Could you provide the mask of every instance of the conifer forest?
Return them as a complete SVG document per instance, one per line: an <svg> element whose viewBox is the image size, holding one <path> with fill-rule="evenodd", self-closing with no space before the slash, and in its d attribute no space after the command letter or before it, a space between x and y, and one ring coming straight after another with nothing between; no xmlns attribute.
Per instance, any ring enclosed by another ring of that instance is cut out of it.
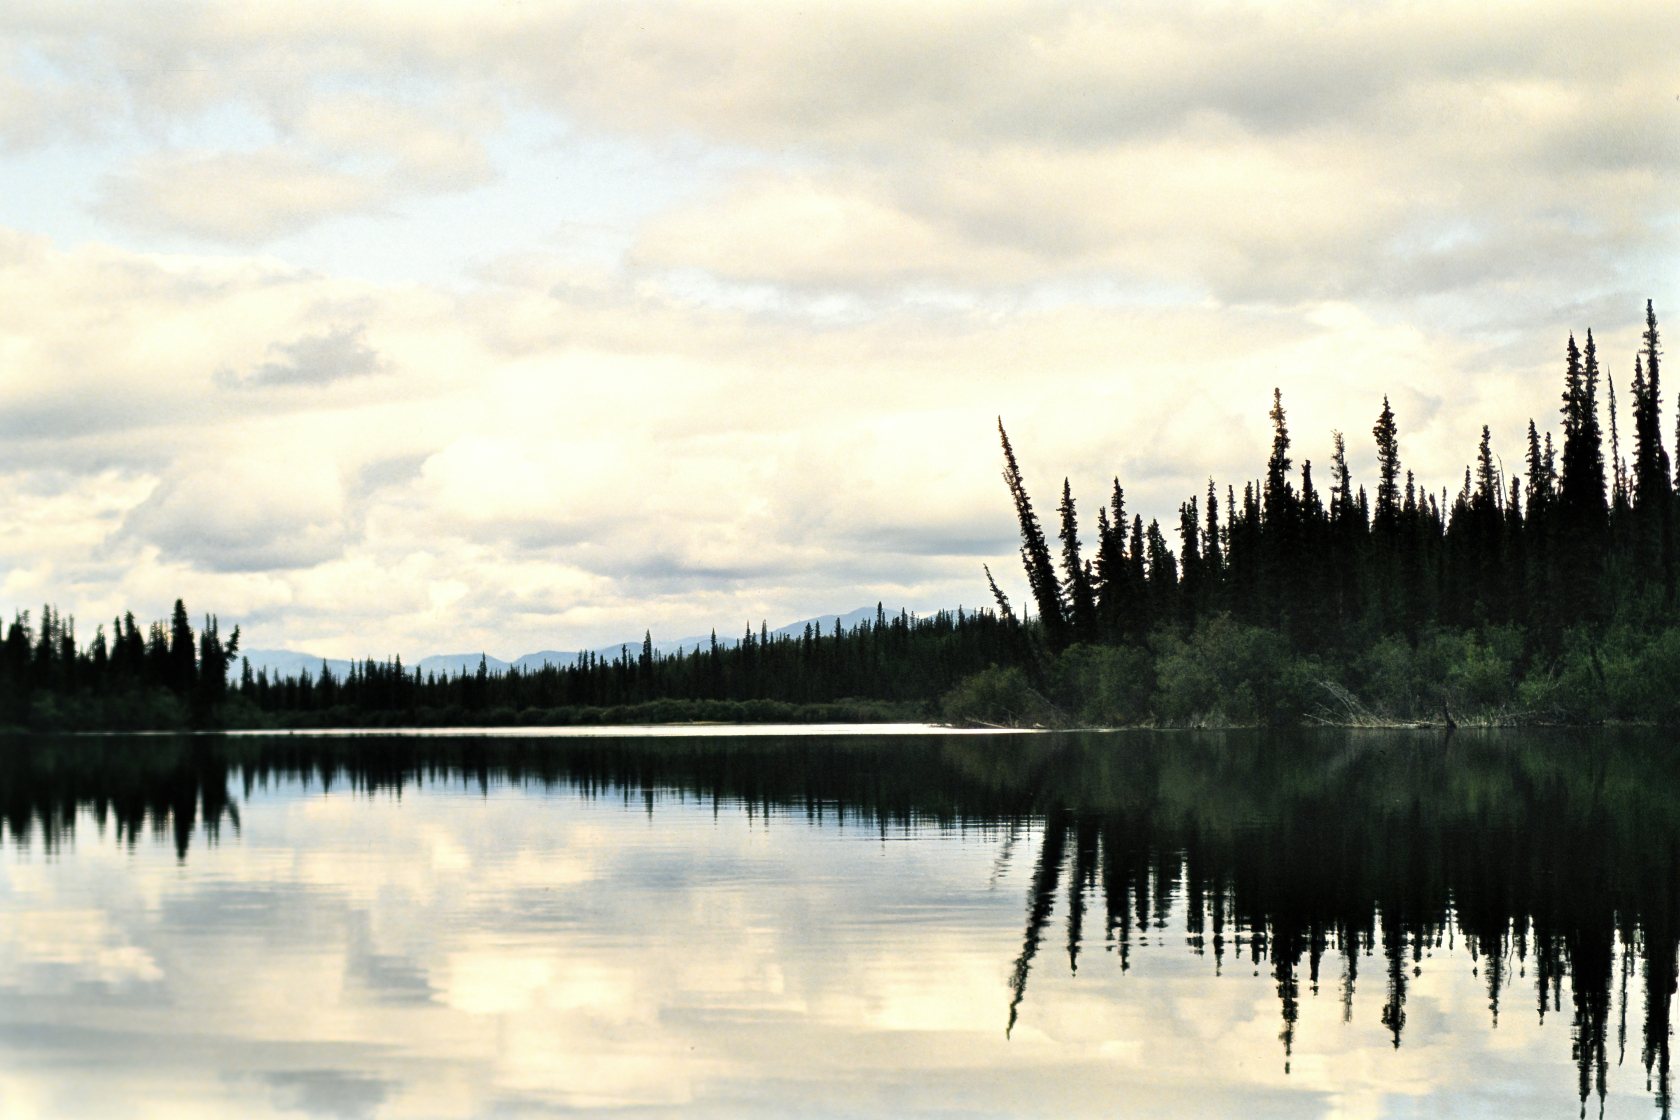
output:
<svg viewBox="0 0 1680 1120"><path fill-rule="evenodd" d="M1028 594L1019 611L985 570L995 609L887 615L853 626L778 636L748 627L739 640L664 653L646 639L610 658L584 653L573 663L499 673L423 674L394 659L279 678L240 660L238 628L225 638L214 616L196 628L181 600L169 620L142 627L130 613L79 643L74 621L50 607L13 618L0 651L0 723L40 729L113 728L536 725L626 722L947 720L956 724L1014 726L1446 725L1680 720L1680 469L1664 446L1660 337L1651 304L1623 399L1590 331L1565 345L1559 417L1530 420L1519 472L1507 473L1486 425L1457 490L1423 485L1401 459L1403 421L1383 398L1372 423L1378 477L1355 479L1340 431L1320 472L1294 449L1282 393L1273 391L1271 452L1261 475L1238 483L1212 480L1180 505L1176 525L1130 512L1120 478L1082 530L1068 481L1055 507L1055 544L1039 516L1000 418L1004 481L1015 511Z"/></svg>

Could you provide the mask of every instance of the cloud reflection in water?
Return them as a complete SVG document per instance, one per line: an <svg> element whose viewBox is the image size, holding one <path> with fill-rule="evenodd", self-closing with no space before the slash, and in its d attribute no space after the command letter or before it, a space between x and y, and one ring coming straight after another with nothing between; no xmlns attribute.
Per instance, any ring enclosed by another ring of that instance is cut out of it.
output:
<svg viewBox="0 0 1680 1120"><path fill-rule="evenodd" d="M1660 792L1668 763L1637 741L1574 747L1548 742L1315 739L1291 747L1238 736L416 740L58 741L8 755L0 786L12 851L0 887L0 1110L9 1116L229 1115L466 1116L630 1109L634 1114L1379 1115L1450 1107L1501 1114L1562 1114L1604 1079L1606 1111L1649 1110L1645 1064L1665 1105L1667 1013L1643 999L1674 973L1661 929L1674 836Z"/></svg>

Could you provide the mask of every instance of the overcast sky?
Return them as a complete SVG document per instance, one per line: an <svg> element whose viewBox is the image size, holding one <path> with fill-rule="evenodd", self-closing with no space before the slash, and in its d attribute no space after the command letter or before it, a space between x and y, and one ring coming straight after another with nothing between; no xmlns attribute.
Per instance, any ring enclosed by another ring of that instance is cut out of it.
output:
<svg viewBox="0 0 1680 1120"><path fill-rule="evenodd" d="M1328 460L1332 428L1345 432L1361 480L1373 476L1370 428L1386 392L1395 404L1404 462L1430 487L1457 486L1485 421L1506 464L1517 464L1528 417L1555 428L1566 334L1592 328L1624 402L1646 298L1680 327L1675 277L1680 149L1680 27L1670 4L755 5L443 3L102 5L10 0L0 13L0 610L56 603L77 616L81 639L119 610L160 617L176 597L244 627L246 644L342 656L573 649L642 633L669 638L885 603L917 610L984 602L983 561L1022 587L994 427L1001 413L1044 513L1067 475L1090 516L1117 473L1135 510L1166 520L1187 495L1262 472L1271 388L1282 388L1298 459Z"/></svg>

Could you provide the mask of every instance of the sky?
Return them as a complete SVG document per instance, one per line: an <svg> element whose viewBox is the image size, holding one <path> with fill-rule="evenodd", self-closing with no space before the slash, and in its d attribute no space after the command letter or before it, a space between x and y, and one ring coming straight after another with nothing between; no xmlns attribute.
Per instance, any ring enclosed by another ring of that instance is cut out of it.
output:
<svg viewBox="0 0 1680 1120"><path fill-rule="evenodd" d="M1118 476L1132 510L1175 524L1181 500L1264 472L1272 389L1282 389L1296 459L1323 464L1340 429L1359 480L1375 475L1370 427L1388 395L1405 464L1425 486L1457 490L1484 423L1504 464L1519 467L1528 419L1556 431L1565 339L1591 331L1624 403L1648 298L1661 319L1676 307L1680 28L1667 5L844 3L823 5L626 3L90 4L12 0L0 12L0 611L59 605L85 642L100 619L164 617L175 599L242 627L244 645L356 658L485 650L496 656L778 624L879 602L921 611L987 602L982 563L1017 597L1024 591L996 434L1002 417L1043 515L1066 477L1089 519Z"/></svg>

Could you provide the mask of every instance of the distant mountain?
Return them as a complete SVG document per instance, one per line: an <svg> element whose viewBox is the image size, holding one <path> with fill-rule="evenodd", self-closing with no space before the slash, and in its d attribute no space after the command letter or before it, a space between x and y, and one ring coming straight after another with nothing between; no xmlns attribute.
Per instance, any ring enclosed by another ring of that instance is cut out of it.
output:
<svg viewBox="0 0 1680 1120"><path fill-rule="evenodd" d="M311 654L287 650L249 650L242 652L242 656L249 661L253 672L267 668L270 677L296 676L307 669L312 678L318 678L324 661L335 677L342 677L347 674L352 662L335 659L325 659ZM230 675L237 677L240 668L237 662L230 666Z"/></svg>
<svg viewBox="0 0 1680 1120"><path fill-rule="evenodd" d="M564 653L552 650L523 655L510 663L524 672L540 669L544 664L551 664L558 667L572 664L577 659L578 653Z"/></svg>
<svg viewBox="0 0 1680 1120"><path fill-rule="evenodd" d="M801 637L807 624L820 626L823 635L832 635L837 620L847 630L866 620L874 620L877 608L864 607L842 615L827 615L801 620L770 631L771 636ZM581 654L576 652L545 651L516 659L513 664L524 670L539 668L545 663L561 666L572 665ZM667 655L675 653L679 648L688 653L709 648L711 638L709 634L653 642L655 651ZM633 655L639 654L644 639L637 638L594 648L587 651L609 660L618 657L622 648ZM732 648L740 644L745 628L740 633L718 634L718 645L723 648ZM888 618L895 617L898 612L888 612Z"/></svg>
<svg viewBox="0 0 1680 1120"><path fill-rule="evenodd" d="M563 667L575 664L583 651L566 652L548 650L524 655L510 662L479 653L428 656L407 667L411 673L416 666L424 673L453 676L476 673L481 657L491 674L505 673L510 667L518 667L522 672L539 669L545 664ZM323 659L307 653L285 650L252 650L245 653L254 671L265 667L272 676L294 676L305 669L313 676L319 675ZM832 635L837 623L847 630L876 617L876 608L865 607L840 615L825 615L801 620L770 631L772 636L801 637L807 625L817 627L825 637ZM679 648L688 653L709 648L710 634L653 642L655 650L664 655L674 654ZM634 656L640 653L643 639L637 638L587 650L608 661L618 657L622 648ZM348 673L352 662L326 658L326 663L335 676L341 678ZM742 633L718 635L719 647L731 648L740 644ZM887 618L897 617L898 611L889 611Z"/></svg>
<svg viewBox="0 0 1680 1120"><path fill-rule="evenodd" d="M419 668L423 674L434 674L453 677L465 674L476 674L482 658L490 674L504 674L509 667L509 663L482 653L470 654L438 655L427 656L408 669L412 674L413 668Z"/></svg>

